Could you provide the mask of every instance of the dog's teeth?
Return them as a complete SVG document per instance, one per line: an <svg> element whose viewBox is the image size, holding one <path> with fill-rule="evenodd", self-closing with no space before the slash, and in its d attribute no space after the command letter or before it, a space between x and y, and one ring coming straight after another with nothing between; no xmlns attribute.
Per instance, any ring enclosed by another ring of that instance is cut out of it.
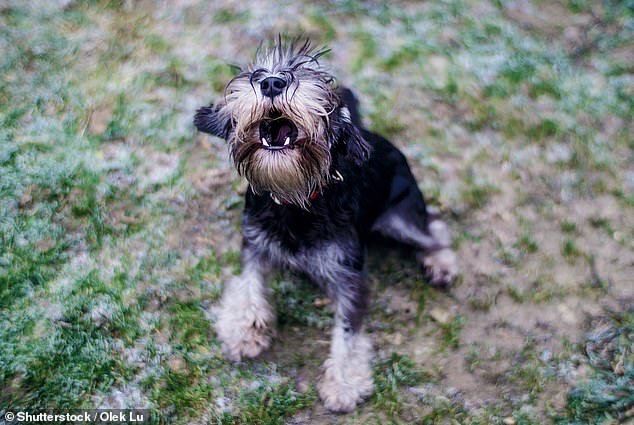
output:
<svg viewBox="0 0 634 425"><path fill-rule="evenodd" d="M290 144L290 137L286 137L284 144L284 146L286 146Z"/></svg>
<svg viewBox="0 0 634 425"><path fill-rule="evenodd" d="M270 145L265 138L262 138L261 140L264 145L268 147L269 145L270 147Z"/></svg>

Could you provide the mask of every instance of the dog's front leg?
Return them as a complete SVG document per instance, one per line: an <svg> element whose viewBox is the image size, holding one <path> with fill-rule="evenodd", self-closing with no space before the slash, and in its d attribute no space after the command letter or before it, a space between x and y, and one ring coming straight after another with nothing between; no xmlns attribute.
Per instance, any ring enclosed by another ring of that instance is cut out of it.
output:
<svg viewBox="0 0 634 425"><path fill-rule="evenodd" d="M222 343L222 351L227 358L234 361L239 361L244 357L253 358L269 347L273 335L272 324L275 316L268 300L268 287L266 282L270 269L265 260L252 254L249 250L245 249L242 254L242 273L226 283L216 324L216 330L218 337Z"/></svg>
<svg viewBox="0 0 634 425"><path fill-rule="evenodd" d="M357 404L372 393L373 389L372 371L370 365L372 350L371 343L368 337L363 334L362 321L367 305L368 291L365 282L360 274L355 274L339 280L331 292L336 297L336 305L335 324L332 334L332 340L329 358L325 361L323 373L317 386L321 398L326 408L332 411L343 412L348 412L353 410Z"/></svg>

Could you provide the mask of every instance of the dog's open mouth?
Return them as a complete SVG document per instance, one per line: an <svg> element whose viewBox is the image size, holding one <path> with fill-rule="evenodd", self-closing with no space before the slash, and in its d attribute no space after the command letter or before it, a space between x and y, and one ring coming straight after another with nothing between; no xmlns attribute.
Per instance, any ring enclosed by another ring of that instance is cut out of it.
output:
<svg viewBox="0 0 634 425"><path fill-rule="evenodd" d="M292 147L298 136L298 130L296 125L292 121L281 117L265 120L260 123L259 129L260 141L264 149L277 150Z"/></svg>

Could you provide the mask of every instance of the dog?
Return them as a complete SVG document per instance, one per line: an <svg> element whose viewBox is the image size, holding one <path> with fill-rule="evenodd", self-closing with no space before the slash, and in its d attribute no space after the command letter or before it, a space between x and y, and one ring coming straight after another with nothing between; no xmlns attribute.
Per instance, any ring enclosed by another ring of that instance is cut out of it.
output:
<svg viewBox="0 0 634 425"><path fill-rule="evenodd" d="M255 357L270 346L273 335L274 312L268 299L267 279L274 270L282 268L303 272L327 293L335 308L335 321L329 355L317 384L318 392L327 410L348 413L373 392L370 339L363 333L363 319L368 308L370 291L365 276L366 245L372 233L376 233L413 247L430 284L437 286L448 285L458 273L449 227L428 209L404 155L386 139L365 129L361 122L357 100L349 89L337 87L334 77L319 61L328 50L313 48L308 40L285 42L279 37L270 48L258 48L254 63L243 69L226 86L223 100L197 110L193 123L198 130L225 139L234 165L249 183L245 199L242 227L241 273L225 285L216 323L216 331L226 358L235 361Z"/></svg>

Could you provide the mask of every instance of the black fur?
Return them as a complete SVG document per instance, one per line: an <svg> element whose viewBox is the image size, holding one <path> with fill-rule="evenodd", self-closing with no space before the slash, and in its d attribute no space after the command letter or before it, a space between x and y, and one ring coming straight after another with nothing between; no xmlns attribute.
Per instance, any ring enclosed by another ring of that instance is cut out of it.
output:
<svg viewBox="0 0 634 425"><path fill-rule="evenodd" d="M349 90L343 90L342 95L353 122L339 122L333 125L340 126L341 137L331 150L332 160L332 173L339 172L344 181L333 180L312 202L308 210L292 205L279 205L266 193L257 194L247 190L243 225L258 229L270 239L275 241L292 256L300 251L318 248L325 242L346 240L342 262L350 272L338 282L328 282L308 270L303 270L321 285L336 300L343 296L351 299L350 307L342 314L353 332L359 329L368 304L369 291L363 274L366 245L373 226L380 215L387 211L397 212L409 217L423 229L427 227L427 212L424 200L404 156L386 139L361 127L356 99ZM253 246L254 242L245 237L245 247L267 258L267 247Z"/></svg>
<svg viewBox="0 0 634 425"><path fill-rule="evenodd" d="M196 113L194 119L194 124L198 130L224 139L227 139L232 129L232 125L231 120L227 117L222 116L218 112L219 107L216 107L212 104L211 106L199 108Z"/></svg>

